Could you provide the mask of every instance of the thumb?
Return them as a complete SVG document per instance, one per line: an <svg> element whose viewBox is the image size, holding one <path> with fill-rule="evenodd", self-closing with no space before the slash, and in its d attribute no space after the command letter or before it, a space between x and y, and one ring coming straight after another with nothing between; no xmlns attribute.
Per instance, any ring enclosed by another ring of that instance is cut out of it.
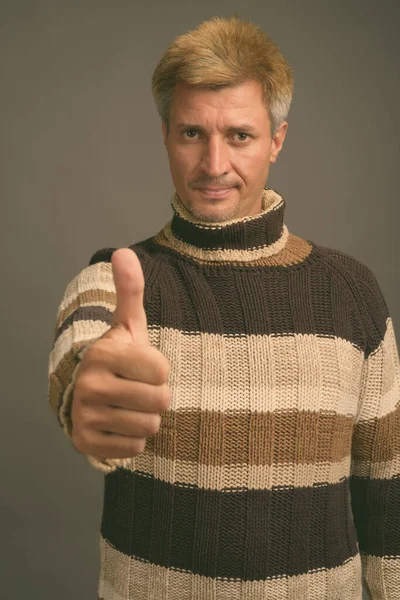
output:
<svg viewBox="0 0 400 600"><path fill-rule="evenodd" d="M128 248L122 248L113 252L111 260L112 269L117 298L116 307L112 320L112 327L119 327L121 326L129 332L133 341L137 343L146 344L150 344L147 328L147 320L143 304L144 288L144 278L141 264L135 252Z"/></svg>

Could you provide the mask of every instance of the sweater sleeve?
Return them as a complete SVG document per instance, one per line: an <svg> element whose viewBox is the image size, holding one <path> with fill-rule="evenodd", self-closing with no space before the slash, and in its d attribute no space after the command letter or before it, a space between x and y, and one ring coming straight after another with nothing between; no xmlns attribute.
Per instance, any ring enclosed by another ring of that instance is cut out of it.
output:
<svg viewBox="0 0 400 600"><path fill-rule="evenodd" d="M359 277L357 284L366 339L358 412L353 433L350 484L352 511L358 538L361 557L363 582L372 600L394 600L399 598L400 580L400 375L398 350L391 317L375 276L365 267L363 277Z"/></svg>
<svg viewBox="0 0 400 600"><path fill-rule="evenodd" d="M85 268L68 284L57 312L54 342L50 353L48 365L48 399L51 409L56 413L59 423L68 438L72 439L71 407L75 380L79 369L80 363L87 349L110 328L111 320L116 304L116 296L110 259L113 249L105 249L96 253L92 258L89 266ZM101 461L87 454L87 459L91 465L105 473L110 472L123 465L126 459L105 459Z"/></svg>

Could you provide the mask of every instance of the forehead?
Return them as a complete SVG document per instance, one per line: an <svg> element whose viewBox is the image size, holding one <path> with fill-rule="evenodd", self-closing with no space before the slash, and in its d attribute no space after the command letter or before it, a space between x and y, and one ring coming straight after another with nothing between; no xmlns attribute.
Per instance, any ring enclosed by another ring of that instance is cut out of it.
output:
<svg viewBox="0 0 400 600"><path fill-rule="evenodd" d="M240 118L245 117L254 121L268 119L268 111L264 102L261 84L252 79L238 85L221 88L217 90L190 85L179 82L175 85L171 106L170 117L172 121L181 120L185 117L212 120L218 118Z"/></svg>

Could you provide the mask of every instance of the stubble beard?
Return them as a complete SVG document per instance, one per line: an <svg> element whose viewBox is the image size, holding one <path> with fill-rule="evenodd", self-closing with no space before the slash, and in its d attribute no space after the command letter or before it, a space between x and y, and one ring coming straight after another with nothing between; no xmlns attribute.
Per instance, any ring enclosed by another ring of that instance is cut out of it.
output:
<svg viewBox="0 0 400 600"><path fill-rule="evenodd" d="M217 213L206 211L203 210L190 201L188 202L187 208L192 215L197 219L204 222L209 223L216 223L228 221L235 218L239 211L240 202L240 198L237 198L234 202L233 206L231 205L223 209L219 209ZM218 200L215 204L222 202Z"/></svg>

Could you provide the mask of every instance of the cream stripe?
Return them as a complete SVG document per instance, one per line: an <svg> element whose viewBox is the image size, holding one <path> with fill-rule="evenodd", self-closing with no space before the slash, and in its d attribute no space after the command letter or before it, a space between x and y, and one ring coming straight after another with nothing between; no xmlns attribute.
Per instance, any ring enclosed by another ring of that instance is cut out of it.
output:
<svg viewBox="0 0 400 600"><path fill-rule="evenodd" d="M168 459L145 452L125 463L125 468L139 471L171 484L181 483L188 485L196 485L201 488L221 491L230 489L234 491L239 482L248 489L272 489L272 486L284 486L307 487L327 484L335 484L345 477L348 477L350 468L350 456L346 457L341 461L333 463L323 462L325 463L299 464L289 463L269 465L257 465L239 464L219 466L209 466L186 461Z"/></svg>
<svg viewBox="0 0 400 600"><path fill-rule="evenodd" d="M162 328L149 330L150 341L166 356L172 366L169 384L172 395L171 408L175 410L189 410L194 409L223 411L241 409L261 412L292 409L316 411L331 411L353 417L357 414L363 358L362 352L348 341L336 338L321 337L310 334L297 334L288 336L270 335L252 335L240 337L231 337L205 333L187 335L175 329Z"/></svg>
<svg viewBox="0 0 400 600"><path fill-rule="evenodd" d="M287 410L293 408L320 411L334 411L338 414L356 416L358 409L363 358L361 351L346 340L302 334L283 336L252 335L240 337L230 337L204 333L185 334L173 328L149 329L150 340L166 357L172 366L169 384L173 395L171 408L175 410L187 409L234 410L238 408L259 411ZM365 369L367 374L358 422L381 418L394 410L399 398L399 364L391 320L384 341L376 352L367 359ZM75 344L101 336L110 326L102 321L76 321L62 333L51 353L50 372L54 371L61 360ZM248 361L240 361L240 356L249 357ZM196 365L205 365L204 372ZM222 384L226 378L226 389Z"/></svg>
<svg viewBox="0 0 400 600"><path fill-rule="evenodd" d="M400 471L400 455L396 455L393 459L386 461L372 463L367 461L358 461L353 463L351 471L352 475L360 477L368 477L372 479L390 479L395 477L399 477Z"/></svg>
<svg viewBox="0 0 400 600"><path fill-rule="evenodd" d="M115 292L115 287L112 272L111 263L102 262L86 267L75 277L71 281L66 288L63 299L59 307L59 313L63 310L81 293L90 290L104 290L108 292Z"/></svg>
<svg viewBox="0 0 400 600"><path fill-rule="evenodd" d="M316 411L333 411L342 415L355 416L358 409L359 390L363 353L346 340L302 334L287 336L252 335L240 337L230 337L206 333L196 333L189 335L172 328L149 328L150 343L159 348L169 361L172 367L169 381L172 397L171 409L178 410L202 409L226 411L241 409L261 412L292 409ZM76 321L61 334L51 354L50 372L54 371L63 357L68 353L73 344L100 337L110 326L102 321Z"/></svg>
<svg viewBox="0 0 400 600"><path fill-rule="evenodd" d="M372 599L383 600L398 600L399 596L400 582L400 557L381 557L366 555L361 555L362 569L370 590Z"/></svg>
<svg viewBox="0 0 400 600"><path fill-rule="evenodd" d="M108 309L112 314L115 311L116 305L115 303L108 303L110 302L96 300L96 302L91 301L87 302L80 302L79 307L80 305L80 308L88 306L93 307L100 307Z"/></svg>
<svg viewBox="0 0 400 600"><path fill-rule="evenodd" d="M399 403L400 399L400 371L399 358L394 329L392 320L389 316L386 323L386 332L383 340L375 352L369 356L366 361L363 373L361 394L362 396L362 402L360 414L358 418L359 422L366 421L386 415L393 411Z"/></svg>
<svg viewBox="0 0 400 600"><path fill-rule="evenodd" d="M49 375L56 370L60 362L68 353L72 347L75 347L83 342L95 339L102 335L111 327L106 323L100 321L84 320L80 321L78 320L68 327L60 336L54 345L49 357Z"/></svg>
<svg viewBox="0 0 400 600"><path fill-rule="evenodd" d="M246 262L269 256L276 254L285 247L289 234L287 226L283 224L282 229L282 233L279 239L275 242L269 245L264 246L260 248L243 250L235 249L223 249L207 250L196 247L181 240L174 235L171 228L171 221L165 225L162 231L167 241L166 243L161 236L157 236L157 243L176 250L189 256L203 260L218 261L237 261Z"/></svg>
<svg viewBox="0 0 400 600"><path fill-rule="evenodd" d="M318 598L336 598L342 600L362 600L361 567L360 555L358 554L340 566L332 569L310 572L297 576L282 577L263 581L222 580L174 570L144 562L131 558L116 550L100 536L100 559L101 565L98 592L99 598L106 600L255 600L314 600Z"/></svg>

